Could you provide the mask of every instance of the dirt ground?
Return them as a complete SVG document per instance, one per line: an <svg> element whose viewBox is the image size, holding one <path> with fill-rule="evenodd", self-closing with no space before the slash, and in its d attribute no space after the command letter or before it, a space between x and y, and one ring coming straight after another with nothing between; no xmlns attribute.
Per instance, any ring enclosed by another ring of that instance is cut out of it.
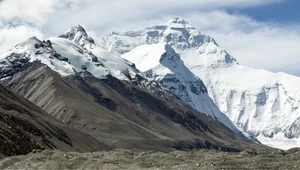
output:
<svg viewBox="0 0 300 170"><path fill-rule="evenodd" d="M238 153L228 153L209 150L202 150L186 152L184 151L175 151L166 153L154 151L138 151L122 150L108 151L89 153L83 153L65 152L50 150L38 151L34 151L28 155L11 157L0 160L0 169L83 169L161 169L207 169L211 170L244 169L259 169L263 170L267 169L286 170L295 169L300 170L300 149L292 149L287 151L283 151L279 150L275 152L257 152L250 150Z"/></svg>

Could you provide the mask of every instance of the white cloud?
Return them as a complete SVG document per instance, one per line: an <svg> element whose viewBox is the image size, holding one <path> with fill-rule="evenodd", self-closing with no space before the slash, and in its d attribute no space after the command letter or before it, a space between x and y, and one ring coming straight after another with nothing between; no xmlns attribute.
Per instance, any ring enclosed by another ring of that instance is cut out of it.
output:
<svg viewBox="0 0 300 170"><path fill-rule="evenodd" d="M2 0L0 4L0 16L3 22L18 22L14 24L22 24L27 23L25 24L31 23L29 24L40 26L46 23L47 21L45 18L50 14L54 12L54 8L59 1L60 0L37 0L39 1L33 0Z"/></svg>
<svg viewBox="0 0 300 170"><path fill-rule="evenodd" d="M48 17L54 14L57 10L64 9L72 9L72 5L76 4L76 0L62 0L64 1L56 0L4 0L0 1L0 53L7 51L18 43L32 36L35 36L39 38L43 38L43 31L47 32L47 28L42 29L48 22Z"/></svg>
<svg viewBox="0 0 300 170"><path fill-rule="evenodd" d="M39 38L43 38L43 36L42 32L38 29L27 26L15 26L17 27L2 28L0 31L0 45L1 43L0 50L0 54L4 53L5 52L13 47L17 44L32 36L35 36Z"/></svg>
<svg viewBox="0 0 300 170"><path fill-rule="evenodd" d="M58 35L73 25L81 24L86 27L89 33L97 38L112 31L121 31L137 29L141 29L147 26L164 23L174 16L182 16L198 29L214 37L221 46L238 59L241 64L247 65L252 67L263 68L275 71L281 70L291 72L291 65L297 61L300 53L297 47L300 41L299 35L298 26L283 27L272 23L265 23L259 22L249 17L238 14L228 14L224 9L232 7L237 8L243 8L269 4L279 2L284 0L201 0L138 0L72 0L4 0L0 2L0 44L1 42L0 52L7 50L27 37L34 35L41 37L57 36ZM9 27L9 25L14 25L14 27Z"/></svg>
<svg viewBox="0 0 300 170"><path fill-rule="evenodd" d="M47 26L53 27L50 33L57 33L58 29L67 29L71 25L75 25L79 23L84 25L90 29L98 29L105 30L111 27L114 27L118 29L124 29L119 25L130 23L146 22L148 20L157 20L167 15L181 15L195 10L207 12L211 10L222 9L230 7L240 8L261 5L283 1L284 0L225 0L184 0L186 1L178 0L130 0L126 1L122 0L75 0L62 0L63 4L61 8L47 18L48 22ZM72 5L72 9L68 7ZM60 25L58 27L52 25Z"/></svg>
<svg viewBox="0 0 300 170"><path fill-rule="evenodd" d="M282 71L291 73L295 73L298 66L293 67L295 63L300 64L300 51L299 47L300 41L300 37L299 33L292 29L276 28L261 28L257 30L252 32L241 32L239 31L226 34L218 32L212 32L211 34L218 38L219 44L237 58L240 64L258 68L262 68L277 72ZM300 76L300 72L296 74Z"/></svg>

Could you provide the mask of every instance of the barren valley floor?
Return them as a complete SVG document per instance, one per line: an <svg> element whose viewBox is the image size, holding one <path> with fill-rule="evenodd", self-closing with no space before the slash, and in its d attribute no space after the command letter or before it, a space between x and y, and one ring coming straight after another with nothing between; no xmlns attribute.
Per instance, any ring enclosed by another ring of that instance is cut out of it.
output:
<svg viewBox="0 0 300 170"><path fill-rule="evenodd" d="M34 151L27 155L11 157L0 160L0 169L207 169L211 170L230 169L274 169L278 170L293 169L300 169L300 149L293 149L286 151L279 150L274 152L257 152L249 150L238 153L229 153L210 150L201 150L188 152L182 151L175 151L166 153L154 151L139 151L121 150L86 153L65 152L50 150L38 151Z"/></svg>

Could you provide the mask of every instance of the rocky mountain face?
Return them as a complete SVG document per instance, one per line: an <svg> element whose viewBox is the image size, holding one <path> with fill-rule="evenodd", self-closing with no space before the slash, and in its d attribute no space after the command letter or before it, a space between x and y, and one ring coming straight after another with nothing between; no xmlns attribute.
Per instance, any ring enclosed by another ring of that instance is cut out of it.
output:
<svg viewBox="0 0 300 170"><path fill-rule="evenodd" d="M66 151L78 151L83 152L110 149L107 145L99 142L94 138L58 121L43 110L22 97L14 93L0 84L0 125L1 123L0 132L0 155L7 156L26 154L35 149L58 149Z"/></svg>
<svg viewBox="0 0 300 170"><path fill-rule="evenodd" d="M47 66L37 62L29 64L13 76L1 82L21 95L22 95L42 108L50 114L59 120L74 127L84 133L91 135L99 141L107 144L113 148L140 149L150 149L169 150L173 148L180 149L205 148L233 151L241 150L245 148L266 148L233 132L217 121L191 108L175 98L163 93L154 95L131 84L125 83L109 75L106 79L99 79L88 72L84 71L70 76L62 77Z"/></svg>
<svg viewBox="0 0 300 170"><path fill-rule="evenodd" d="M114 32L104 37L100 43L102 47L110 51L126 57L132 51L149 45L147 50L159 52L160 48L155 48L150 44L161 44L165 43L173 48L188 69L201 79L206 86L209 95L221 111L226 114L231 121L239 128L250 135L256 137L263 143L274 147L287 148L299 146L300 142L299 135L300 134L299 127L300 111L299 107L300 101L299 97L300 87L299 89L300 78L283 73L274 73L264 70L251 68L239 65L236 59L219 47L214 39L200 32L186 21L180 18L175 18L164 24L145 28L144 30L123 32Z"/></svg>
<svg viewBox="0 0 300 170"><path fill-rule="evenodd" d="M33 37L19 44L9 52L0 56L0 82L29 100L60 121L90 135L102 143L108 144L112 148L143 149L157 149L162 150L207 148L228 151L236 151L248 148L269 149L268 147L258 144L232 131L214 118L219 117L209 116L194 109L182 101L178 94L172 95L167 84L168 76L181 86L188 85L189 92L194 91L195 96L208 100L205 87L202 82L187 69L171 47L165 46L173 54L162 59L161 64L165 65L171 60L175 60L179 67L185 70L189 76L195 76L187 79L173 68L172 73L160 81L152 74L138 70L134 64L96 45L86 45L94 42L85 40L86 34L79 32L83 29L72 29L75 33L65 33L63 38L51 38L45 42Z"/></svg>

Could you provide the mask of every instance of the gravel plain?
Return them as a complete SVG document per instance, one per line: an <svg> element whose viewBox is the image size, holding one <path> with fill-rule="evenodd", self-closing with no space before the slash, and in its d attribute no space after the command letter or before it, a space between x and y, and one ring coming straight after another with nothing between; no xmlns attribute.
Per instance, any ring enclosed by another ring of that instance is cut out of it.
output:
<svg viewBox="0 0 300 170"><path fill-rule="evenodd" d="M295 169L300 169L300 149L295 149L284 151L280 150L272 152L257 152L253 150L248 150L241 152L230 153L211 150L183 151L174 151L165 153L156 151L139 151L123 150L107 151L88 153L64 152L53 150L35 150L27 155L4 158L0 161L0 169L83 169L106 169L110 170L117 169L166 169L205 169L213 170L242 169L259 169L263 170L267 169L286 170Z"/></svg>

